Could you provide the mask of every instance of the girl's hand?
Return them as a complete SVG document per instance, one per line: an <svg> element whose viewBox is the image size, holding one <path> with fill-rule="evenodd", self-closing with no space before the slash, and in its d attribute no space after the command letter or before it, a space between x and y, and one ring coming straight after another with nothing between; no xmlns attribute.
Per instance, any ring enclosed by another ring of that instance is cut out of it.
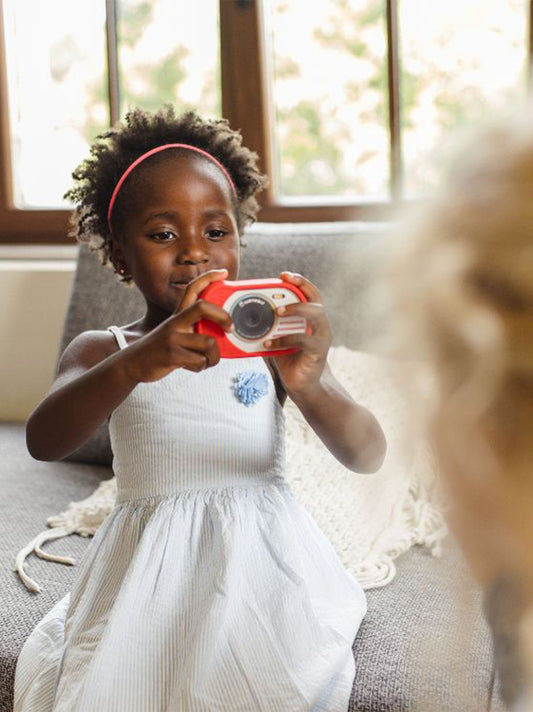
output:
<svg viewBox="0 0 533 712"><path fill-rule="evenodd" d="M136 382L151 382L161 379L177 368L198 372L217 364L221 358L216 338L194 333L194 324L205 317L214 322L227 332L232 328L232 320L228 313L218 306L210 302L198 299L199 294L212 282L226 278L228 274L227 270L209 270L189 283L185 291L183 298L173 314L150 332L128 347L124 352L128 374Z"/></svg>
<svg viewBox="0 0 533 712"><path fill-rule="evenodd" d="M305 303L301 302L278 308L277 313L284 316L298 315L306 318L311 328L311 334L295 334L268 340L264 342L265 347L274 349L278 348L295 347L300 350L291 354L271 357L285 389L289 395L294 396L308 392L318 385L326 364L328 351L331 343L331 331L319 291L312 283L301 275L289 272L281 272L280 278L299 287L309 301Z"/></svg>
<svg viewBox="0 0 533 712"><path fill-rule="evenodd" d="M282 313L286 315L298 315L307 319L311 328L311 334L298 334L267 340L265 344L267 348L296 347L299 351L289 354L270 357L285 390L300 410L311 427L334 456L346 467L356 472L374 472L381 466L386 450L386 441L382 430L374 416L365 408L357 404L333 376L327 364L327 356L331 341L331 330L318 289L308 280L298 274L283 272L281 278L299 287L309 301L288 305Z"/></svg>

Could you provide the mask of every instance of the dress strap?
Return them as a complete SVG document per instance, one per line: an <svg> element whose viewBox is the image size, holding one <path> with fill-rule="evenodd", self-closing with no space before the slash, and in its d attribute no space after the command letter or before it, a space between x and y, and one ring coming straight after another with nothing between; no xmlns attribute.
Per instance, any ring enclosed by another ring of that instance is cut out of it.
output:
<svg viewBox="0 0 533 712"><path fill-rule="evenodd" d="M120 349L124 349L128 346L127 342L122 332L119 327L115 326L109 326L107 330L111 332L114 336Z"/></svg>

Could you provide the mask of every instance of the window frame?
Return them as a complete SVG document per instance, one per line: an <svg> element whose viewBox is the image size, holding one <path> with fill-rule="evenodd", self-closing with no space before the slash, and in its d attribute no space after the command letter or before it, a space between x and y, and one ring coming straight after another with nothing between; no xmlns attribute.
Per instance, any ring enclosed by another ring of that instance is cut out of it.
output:
<svg viewBox="0 0 533 712"><path fill-rule="evenodd" d="M18 244L22 243L39 244L64 244L70 241L67 236L68 223L70 211L66 209L58 210L29 209L20 209L15 206L13 198L12 165L10 143L10 130L8 104L7 64L4 39L5 35L3 7L2 0L0 0L0 96L2 100L0 106L0 244Z"/></svg>
<svg viewBox="0 0 533 712"><path fill-rule="evenodd" d="M266 222L317 222L343 220L386 220L391 218L400 204L402 173L399 39L398 34L398 0L386 0L387 62L388 72L390 200L357 203L327 199L281 199L276 194L273 177L273 145L272 141L273 111L269 88L269 34L262 0L219 0L220 30L222 115L229 120L230 125L241 130L244 144L258 153L261 170L271 176L269 186L260 197L259 220ZM21 209L14 206L11 166L10 141L3 7L0 0L0 150L0 244L18 243L65 244L70 242L67 233L70 210L66 209ZM106 0L108 75L108 91L111 125L118 119L119 96L116 24L116 0ZM531 72L533 38L533 0L529 1L528 49L530 76Z"/></svg>

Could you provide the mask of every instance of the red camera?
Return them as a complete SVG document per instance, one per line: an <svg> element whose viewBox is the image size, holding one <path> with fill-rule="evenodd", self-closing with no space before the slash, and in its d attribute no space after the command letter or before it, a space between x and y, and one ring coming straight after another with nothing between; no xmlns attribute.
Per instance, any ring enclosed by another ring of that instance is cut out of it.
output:
<svg viewBox="0 0 533 712"><path fill-rule="evenodd" d="M277 307L308 301L302 291L294 285L279 278L232 281L217 281L210 284L200 293L199 298L212 302L222 307L233 318L234 332L225 332L220 326L206 319L202 319L195 324L195 332L215 337L218 341L221 357L228 358L281 355L296 352L296 348L272 349L265 349L263 341L296 333L310 333L306 318L298 316L281 316L276 313Z"/></svg>

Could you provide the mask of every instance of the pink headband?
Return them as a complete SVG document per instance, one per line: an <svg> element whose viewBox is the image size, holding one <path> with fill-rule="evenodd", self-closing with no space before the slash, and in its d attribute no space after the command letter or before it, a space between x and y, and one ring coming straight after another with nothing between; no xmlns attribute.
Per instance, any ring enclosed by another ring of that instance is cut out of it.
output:
<svg viewBox="0 0 533 712"><path fill-rule="evenodd" d="M188 144L178 143L171 143L158 146L144 153L128 166L118 181L114 189L110 200L107 214L109 231L112 232L111 225L111 218L113 207L120 189L128 175L143 161L152 155L169 148L183 148L191 150L201 154L211 160L223 172L231 186L234 196L237 197L236 188L228 172L220 162L213 156L204 150Z"/></svg>

